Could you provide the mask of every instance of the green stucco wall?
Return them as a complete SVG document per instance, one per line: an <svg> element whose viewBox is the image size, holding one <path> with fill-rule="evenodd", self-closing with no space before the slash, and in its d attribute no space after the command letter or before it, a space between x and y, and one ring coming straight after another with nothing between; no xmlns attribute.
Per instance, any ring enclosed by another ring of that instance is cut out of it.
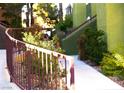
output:
<svg viewBox="0 0 124 93"><path fill-rule="evenodd" d="M114 51L113 50L118 52L124 55L124 4L106 4L106 26L107 24L106 28L107 32L108 44L108 48L110 51Z"/></svg>
<svg viewBox="0 0 124 93"><path fill-rule="evenodd" d="M119 53L124 55L124 21L123 23L124 17L124 4L120 4L118 3L114 4L108 3L110 4L98 4L96 5L97 11L97 26L98 30L102 30L106 32L107 40L108 50L111 51L115 51Z"/></svg>
<svg viewBox="0 0 124 93"><path fill-rule="evenodd" d="M97 28L98 30L102 30L105 31L107 38L107 42L109 52L110 51L115 51L119 53L124 55L124 26L124 5L122 2L121 4L117 3L113 4L109 3L108 4L102 3L92 3L91 5L91 9L90 11L92 16L96 14L97 14ZM74 27L75 27L79 26L82 22L86 20L87 11L86 6L87 5L82 3L78 4L80 3L77 3L73 4L73 17Z"/></svg>
<svg viewBox="0 0 124 93"><path fill-rule="evenodd" d="M96 14L96 3L91 3L91 16L97 15Z"/></svg>
<svg viewBox="0 0 124 93"><path fill-rule="evenodd" d="M73 26L74 28L78 26L84 21L86 20L86 4L84 3L74 3L73 6Z"/></svg>
<svg viewBox="0 0 124 93"><path fill-rule="evenodd" d="M97 26L98 30L101 30L106 31L106 4L101 3L97 3L96 5L97 19Z"/></svg>

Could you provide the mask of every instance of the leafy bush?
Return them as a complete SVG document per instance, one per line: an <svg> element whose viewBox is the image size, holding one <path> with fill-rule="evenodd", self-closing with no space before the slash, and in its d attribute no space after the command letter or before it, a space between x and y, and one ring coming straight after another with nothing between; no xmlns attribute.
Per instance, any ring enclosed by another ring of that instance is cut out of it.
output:
<svg viewBox="0 0 124 93"><path fill-rule="evenodd" d="M104 74L110 76L117 76L121 78L122 79L124 79L124 56L121 55L117 53L106 53L106 55L105 53L102 61L101 64L101 69Z"/></svg>
<svg viewBox="0 0 124 93"><path fill-rule="evenodd" d="M58 22L58 24L56 24L55 28L62 31L66 33L67 32L67 28L69 28L73 27L72 15L67 15L66 14L65 19L66 20Z"/></svg>
<svg viewBox="0 0 124 93"><path fill-rule="evenodd" d="M55 51L62 53L66 52L61 48L61 47L59 39L56 35L54 36L53 36L52 40L51 40L44 38L44 33L41 31L37 31L37 30L33 32L32 31L22 32L22 33L24 37L22 38L23 40L24 41L38 46L44 48Z"/></svg>
<svg viewBox="0 0 124 93"><path fill-rule="evenodd" d="M85 60L85 45L84 47L86 40L86 36L84 34L80 36L78 40L78 49L79 59L81 60Z"/></svg>
<svg viewBox="0 0 124 93"><path fill-rule="evenodd" d="M100 31L94 30L90 29L92 28L89 28L85 29L85 30L82 35L81 37L80 35L80 40L78 44L79 47L80 44L79 50L79 52L83 50L85 53L86 54L82 54L86 56L83 56L85 60L86 59L89 59L98 63L99 63L99 60L100 62L103 56L103 53L107 51L107 45L105 35L103 31L99 30ZM80 45L81 41L82 43L82 45Z"/></svg>
<svg viewBox="0 0 124 93"><path fill-rule="evenodd" d="M43 33L39 32L35 32L33 35L31 32L23 32L21 33L25 36L22 38L23 40L24 41L32 44L39 45L41 41L40 40L41 36L42 38Z"/></svg>
<svg viewBox="0 0 124 93"><path fill-rule="evenodd" d="M67 27L68 28L74 27L73 26L73 22L72 15L66 15L65 18L65 24Z"/></svg>
<svg viewBox="0 0 124 93"><path fill-rule="evenodd" d="M57 24L56 25L56 29L60 30L65 32L67 28L66 24L64 24L66 23L62 21Z"/></svg>

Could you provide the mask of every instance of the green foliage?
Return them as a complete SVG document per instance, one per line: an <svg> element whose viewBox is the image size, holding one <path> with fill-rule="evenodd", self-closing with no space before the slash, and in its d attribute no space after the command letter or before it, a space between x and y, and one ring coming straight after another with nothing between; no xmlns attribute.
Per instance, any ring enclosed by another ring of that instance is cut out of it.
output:
<svg viewBox="0 0 124 93"><path fill-rule="evenodd" d="M29 31L25 31L27 32L22 32L23 36L22 40L23 38L23 41L36 45L41 47L44 48L55 51L62 53L66 52L61 48L59 39L56 35L54 36L53 36L52 40L47 39L47 41L44 37L44 33L41 31L33 31L35 32Z"/></svg>
<svg viewBox="0 0 124 93"><path fill-rule="evenodd" d="M93 29L91 30L96 30L97 29L96 26L96 20L95 20L92 22L88 25L87 25L84 27L81 26L81 28L76 30L77 31L73 31L76 33L72 34L74 33L70 34L68 34L70 35L65 38L63 38L62 42L62 46L65 51L66 49L66 54L71 55L77 55L78 53L78 42L77 41L80 36L85 30L85 29L89 27Z"/></svg>
<svg viewBox="0 0 124 93"><path fill-rule="evenodd" d="M5 22L6 21L13 27L21 27L21 13L22 5L23 7L24 3L17 3L9 4L11 3L6 3L4 4L0 4L0 6L6 11L1 15L5 18Z"/></svg>
<svg viewBox="0 0 124 93"><path fill-rule="evenodd" d="M64 21L66 26L69 28L73 27L73 22L72 15L66 15L65 17L65 21Z"/></svg>
<svg viewBox="0 0 124 93"><path fill-rule="evenodd" d="M47 62L47 66L46 63L46 55L44 52L42 56L42 54L41 53L39 59L37 55L39 54L32 52L30 56L30 58L32 61L32 63L31 64L33 73L40 75L39 74L39 70L41 73L40 72L41 77L43 73L43 75L47 75L46 72L46 67L48 69L48 73L50 73L52 69L53 74L54 72L53 77L56 77L54 76L55 74L55 73L59 75L61 72L62 75L60 76L65 76L65 71L61 71L59 67L58 61L58 57L56 57L52 55L50 60L50 56L48 53L47 55L47 59L48 57ZM42 60L42 58L43 59L43 63ZM43 56L43 58L41 57Z"/></svg>
<svg viewBox="0 0 124 93"><path fill-rule="evenodd" d="M100 62L103 56L103 53L107 51L107 47L106 40L104 32L100 30L101 31L93 30L90 28L88 28L86 29L85 30L82 35L84 35L82 37L84 38L82 38L84 41L82 45L82 48L85 48L83 50L85 51L85 59L89 59L98 63L99 63L99 60ZM82 50L82 49L78 49L81 50Z"/></svg>
<svg viewBox="0 0 124 93"><path fill-rule="evenodd" d="M21 27L21 17L16 17L18 18L13 19L11 23L10 23L12 27L17 28Z"/></svg>
<svg viewBox="0 0 124 93"><path fill-rule="evenodd" d="M64 24L66 23L62 21L57 24L56 25L56 29L58 29L65 32L67 28L66 24Z"/></svg>
<svg viewBox="0 0 124 93"><path fill-rule="evenodd" d="M22 32L23 36L24 34L23 40L26 42L37 45L40 44L39 38L40 40L40 38L43 34L40 32L35 32L34 35L30 32Z"/></svg>
<svg viewBox="0 0 124 93"><path fill-rule="evenodd" d="M80 36L78 40L78 49L79 59L81 60L85 60L85 46L84 46L86 42L86 36L84 34Z"/></svg>
<svg viewBox="0 0 124 93"><path fill-rule="evenodd" d="M124 79L124 56L121 55L117 53L106 53L106 55L105 53L102 61L101 64L101 69L104 74L110 76L117 76L121 78L122 79Z"/></svg>
<svg viewBox="0 0 124 93"><path fill-rule="evenodd" d="M58 22L55 27L55 28L64 32L68 31L67 30L67 28L71 28L73 26L72 15L67 15L66 14L65 19L66 20Z"/></svg>
<svg viewBox="0 0 124 93"><path fill-rule="evenodd" d="M46 20L46 18L50 18L50 20L57 20L57 14L58 10L56 5L53 3L39 3L36 9L33 10L38 13L37 14L37 15L42 17L44 20L45 22Z"/></svg>

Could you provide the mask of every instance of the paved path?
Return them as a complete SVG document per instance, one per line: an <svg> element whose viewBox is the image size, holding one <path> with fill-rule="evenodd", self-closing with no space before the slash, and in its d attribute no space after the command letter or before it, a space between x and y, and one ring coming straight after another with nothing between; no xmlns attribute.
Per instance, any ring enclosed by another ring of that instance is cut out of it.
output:
<svg viewBox="0 0 124 93"><path fill-rule="evenodd" d="M74 92L77 93L124 93L124 88L110 80L110 79L106 77L91 67L81 61L77 59L77 56L74 56L75 62L75 90ZM10 78L8 72L6 68L7 64L6 66L6 50L0 50L0 90L19 90L19 89L14 83L10 83Z"/></svg>
<svg viewBox="0 0 124 93"><path fill-rule="evenodd" d="M19 89L14 83L10 83L10 79L8 71L6 68L7 67L6 60L6 50L0 50L0 90L11 90L15 89L18 90Z"/></svg>
<svg viewBox="0 0 124 93"><path fill-rule="evenodd" d="M84 90L84 93L124 93L124 88L119 85L103 75L103 74L100 73L93 68L89 66L82 61L78 60L77 56L74 56L75 62L75 85L76 93L78 93L82 91L82 93L83 93Z"/></svg>

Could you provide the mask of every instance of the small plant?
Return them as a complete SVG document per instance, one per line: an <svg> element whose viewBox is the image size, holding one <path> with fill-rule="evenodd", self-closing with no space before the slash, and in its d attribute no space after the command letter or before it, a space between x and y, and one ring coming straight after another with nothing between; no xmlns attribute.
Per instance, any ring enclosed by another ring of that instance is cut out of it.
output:
<svg viewBox="0 0 124 93"><path fill-rule="evenodd" d="M64 24L66 23L62 21L60 22L56 25L56 29L58 29L65 32L67 28L66 24Z"/></svg>
<svg viewBox="0 0 124 93"><path fill-rule="evenodd" d="M67 29L70 28L74 27L73 26L73 24L72 15L67 15L66 14L65 19L66 20L58 22L58 24L56 24L55 28L58 30L60 30L66 33L67 33Z"/></svg>
<svg viewBox="0 0 124 93"><path fill-rule="evenodd" d="M80 36L78 40L78 48L79 52L78 50L79 59L81 60L85 60L86 56L85 58L85 46L84 46L86 42L86 36L84 34Z"/></svg>
<svg viewBox="0 0 124 93"><path fill-rule="evenodd" d="M23 36L22 40L23 38L23 41L30 43L31 44L33 44L43 48L58 52L62 53L66 53L65 52L61 47L59 37L58 39L57 35L55 35L51 38L53 39L51 41L48 37L47 40L44 35L46 35L44 33L36 28L35 28L34 32L33 29L28 29L31 31L22 32Z"/></svg>
<svg viewBox="0 0 124 93"><path fill-rule="evenodd" d="M122 79L124 79L124 73L123 75L124 71L124 56L121 55L117 53L106 53L106 55L105 53L102 61L101 64L101 69L104 74L110 76L117 76Z"/></svg>
<svg viewBox="0 0 124 93"><path fill-rule="evenodd" d="M92 61L96 62L98 65L101 60L102 60L103 54L103 53L107 51L107 45L104 32L100 30L99 31L95 30L90 29L92 28L87 28L80 37L78 42L79 52L79 56L84 58L79 58L81 59L90 59ZM82 53L83 55L83 56L81 55Z"/></svg>
<svg viewBox="0 0 124 93"><path fill-rule="evenodd" d="M68 27L66 28L70 28L73 27L73 22L72 15L66 15L65 17L65 21L64 21L66 26Z"/></svg>

